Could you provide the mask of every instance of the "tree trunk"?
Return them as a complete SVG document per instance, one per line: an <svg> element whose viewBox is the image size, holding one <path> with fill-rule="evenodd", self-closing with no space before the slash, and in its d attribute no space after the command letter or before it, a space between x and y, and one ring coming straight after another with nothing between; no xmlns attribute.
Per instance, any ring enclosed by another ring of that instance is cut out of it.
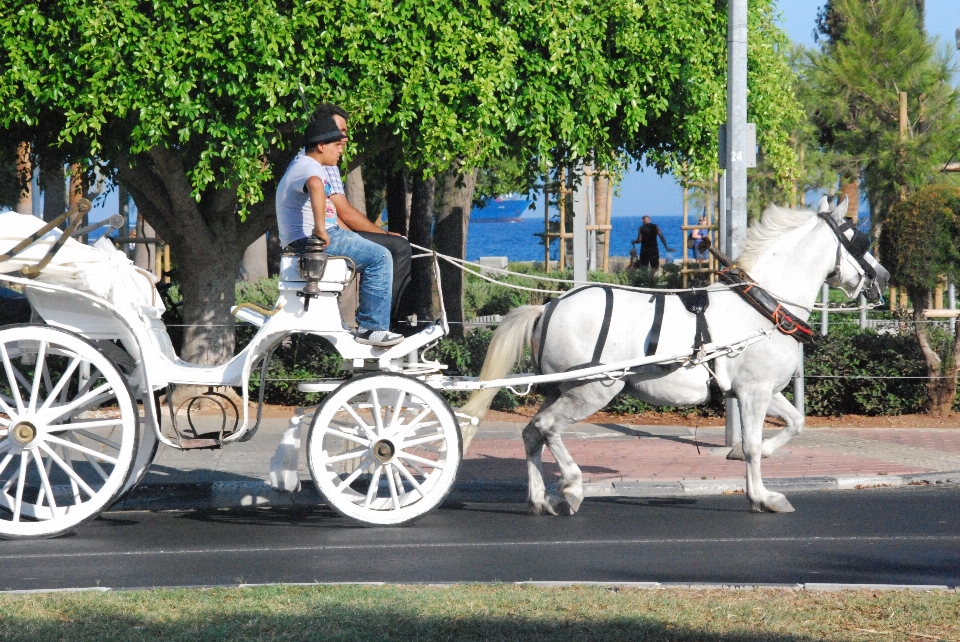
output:
<svg viewBox="0 0 960 642"><path fill-rule="evenodd" d="M435 178L423 179L421 174L413 180L408 241L422 247L430 248L432 244L432 229L434 214ZM431 260L417 259L412 262L409 293L405 298L409 308L400 311L402 317L414 313L421 319L433 319L435 316L433 304L433 268ZM414 254L420 253L414 248Z"/></svg>
<svg viewBox="0 0 960 642"><path fill-rule="evenodd" d="M840 192L848 198L848 206L847 217L852 219L855 225L858 223L859 195L859 175L855 175L846 182L841 185Z"/></svg>
<svg viewBox="0 0 960 642"><path fill-rule="evenodd" d="M958 362L960 358L960 334L955 335L953 350L952 361L945 364L929 341L923 309L930 306L930 292L910 288L908 293L914 304L913 317L916 337L927 367L928 379L928 398L924 408L927 412L939 417L946 417L951 413L956 397ZM960 318L956 323L956 329L960 330Z"/></svg>
<svg viewBox="0 0 960 642"><path fill-rule="evenodd" d="M244 272L243 277L245 281L252 283L269 277L268 264L268 255L267 240L266 233L249 245L243 254L241 259Z"/></svg>
<svg viewBox="0 0 960 642"><path fill-rule="evenodd" d="M477 170L471 170L463 174L454 169L449 171L444 175L440 207L434 229L434 246L438 252L461 259L465 257L468 223L476 184ZM451 335L463 336L464 307L463 296L463 273L459 268L444 261L440 263L441 283L441 293L448 319L451 323Z"/></svg>
<svg viewBox="0 0 960 642"><path fill-rule="evenodd" d="M386 193L388 220L388 231L406 236L408 232L409 211L407 206L406 173L402 170L396 170L388 175Z"/></svg>
<svg viewBox="0 0 960 642"><path fill-rule="evenodd" d="M49 222L67 211L66 182L63 163L58 160L51 162L41 162L40 183L43 194L43 218L45 222Z"/></svg>
<svg viewBox="0 0 960 642"><path fill-rule="evenodd" d="M345 196L349 203L355 208L366 216L367 214L365 193L362 175L362 166L358 165L348 173L344 182Z"/></svg>
<svg viewBox="0 0 960 642"><path fill-rule="evenodd" d="M170 246L177 263L183 301L184 340L180 355L186 361L208 365L222 364L234 356L234 320L229 310L235 302L235 288L241 259L246 248L265 233L275 217L273 191L265 188L263 201L250 207L243 222L236 212L238 203L236 191L224 188L204 190L198 200L191 195L193 191L181 158L174 150L155 147L135 159L120 156L117 163L120 178L127 186L135 201L140 217L149 222ZM284 167L282 158L273 159L276 167Z"/></svg>

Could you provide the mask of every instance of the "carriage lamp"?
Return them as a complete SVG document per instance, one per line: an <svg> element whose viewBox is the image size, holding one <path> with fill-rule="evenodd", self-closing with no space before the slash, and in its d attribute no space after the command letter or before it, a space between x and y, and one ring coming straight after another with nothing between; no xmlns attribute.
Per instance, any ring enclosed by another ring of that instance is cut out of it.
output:
<svg viewBox="0 0 960 642"><path fill-rule="evenodd" d="M311 298L318 297L322 291L318 285L324 274L328 258L324 249L326 245L318 238L312 235L307 241L306 251L299 258L299 270L301 277L308 283L296 294L304 299L304 311L308 311Z"/></svg>

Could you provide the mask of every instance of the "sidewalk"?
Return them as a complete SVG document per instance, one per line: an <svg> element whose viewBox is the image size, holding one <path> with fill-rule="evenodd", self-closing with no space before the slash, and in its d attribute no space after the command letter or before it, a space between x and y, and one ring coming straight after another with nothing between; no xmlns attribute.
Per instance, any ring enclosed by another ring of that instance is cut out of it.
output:
<svg viewBox="0 0 960 642"><path fill-rule="evenodd" d="M586 496L678 496L744 492L744 462L726 460L723 428L709 427L696 429L678 426L646 426L612 424L576 424L565 432L563 441L583 472ZM769 487L780 491L844 489L915 484L960 482L960 430L945 428L810 428L762 463L763 478ZM153 464L140 487L115 508L120 509L163 509L291 504L291 495L274 492L267 484L270 460L287 425L287 419L266 419L251 442L228 444L223 450L178 451L161 445ZM452 499L462 501L523 501L526 496L526 468L520 432L524 423L483 422L460 468ZM296 496L298 504L320 501L310 479L306 456L301 454L300 467L303 490ZM548 485L555 484L560 473L548 450L544 455L544 470Z"/></svg>

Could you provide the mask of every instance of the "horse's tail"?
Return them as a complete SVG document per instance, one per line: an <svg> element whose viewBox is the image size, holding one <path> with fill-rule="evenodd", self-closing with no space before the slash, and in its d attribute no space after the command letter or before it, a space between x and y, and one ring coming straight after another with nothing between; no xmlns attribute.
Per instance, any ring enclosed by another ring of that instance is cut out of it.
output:
<svg viewBox="0 0 960 642"><path fill-rule="evenodd" d="M479 377L480 380L502 379L510 372L523 356L525 350L531 343L533 328L543 312L545 306L535 306L529 305L516 308L506 315L494 333ZM459 412L481 419L486 413L500 388L489 388L475 391ZM465 452L478 427L471 424L464 429L464 442L463 447Z"/></svg>

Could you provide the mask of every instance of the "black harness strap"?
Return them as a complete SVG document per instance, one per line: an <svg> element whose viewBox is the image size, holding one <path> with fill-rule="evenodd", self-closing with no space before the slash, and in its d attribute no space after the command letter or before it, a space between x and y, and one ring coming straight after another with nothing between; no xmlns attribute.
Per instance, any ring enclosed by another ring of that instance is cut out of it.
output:
<svg viewBox="0 0 960 642"><path fill-rule="evenodd" d="M651 356L656 354L664 316L665 299L665 295L661 294L656 294L651 298L655 303L655 310L654 317L650 333L647 347L645 351L645 356Z"/></svg>
<svg viewBox="0 0 960 642"><path fill-rule="evenodd" d="M696 290L677 294L680 300L688 311L696 316L696 328L693 347L694 350L698 350L706 343L711 343L712 341L705 315L705 311L709 306L709 295L707 290Z"/></svg>
<svg viewBox="0 0 960 642"><path fill-rule="evenodd" d="M600 360L608 335L611 323L613 307L613 297L614 299L613 289L607 286L600 286L604 289L605 295L605 308L604 315L601 327L590 365L600 365Z"/></svg>
<svg viewBox="0 0 960 642"><path fill-rule="evenodd" d="M568 370L585 368L600 364L600 360L609 332L612 319L614 292L612 286L600 284L596 285L590 285L580 288L560 298L552 300L547 304L544 314L538 322L542 322L542 328L540 334L540 343L535 366L539 370L546 341L549 324L552 315L560 302L575 294L591 288L600 288L604 290L605 296L605 308L604 315L592 357L590 362L572 367Z"/></svg>

